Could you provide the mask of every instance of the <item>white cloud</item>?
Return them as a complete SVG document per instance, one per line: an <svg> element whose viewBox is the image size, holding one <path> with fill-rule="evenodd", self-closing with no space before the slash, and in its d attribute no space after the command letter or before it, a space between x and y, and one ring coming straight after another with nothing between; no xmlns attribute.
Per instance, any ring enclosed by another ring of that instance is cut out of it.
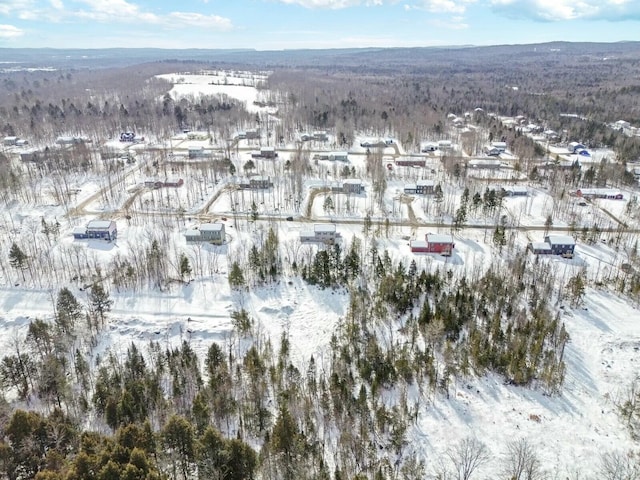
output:
<svg viewBox="0 0 640 480"><path fill-rule="evenodd" d="M640 3L636 0L491 0L492 7L497 11L511 17L522 18L530 18L543 21L559 21L583 19L620 21L625 20L640 20Z"/></svg>
<svg viewBox="0 0 640 480"><path fill-rule="evenodd" d="M231 30L233 27L231 20L227 18L215 15L205 15L197 13L179 12L172 12L164 19L168 22L177 26L191 26L203 28L213 28L219 30Z"/></svg>
<svg viewBox="0 0 640 480"><path fill-rule="evenodd" d="M431 13L458 14L459 15L465 13L468 5L476 2L473 0L420 0L413 4L405 4L404 9L408 11L415 10L420 10L427 11Z"/></svg>
<svg viewBox="0 0 640 480"><path fill-rule="evenodd" d="M12 25L0 24L0 39L9 39L19 37L25 33L20 29Z"/></svg>
<svg viewBox="0 0 640 480"><path fill-rule="evenodd" d="M384 0L277 0L281 3L299 5L308 8L317 8L340 9L358 6L363 6L382 5Z"/></svg>
<svg viewBox="0 0 640 480"><path fill-rule="evenodd" d="M0 0L0 15L10 15L15 13L28 10L33 7L33 0Z"/></svg>
<svg viewBox="0 0 640 480"><path fill-rule="evenodd" d="M40 2L39 9L33 0L0 0L0 15L10 15L25 21L87 21L103 23L129 23L148 24L166 28L194 27L211 29L219 31L227 31L233 29L233 25L230 19L216 15L207 15L199 13L177 11L164 14L158 14L144 10L137 4L124 0L75 0L71 3L67 2L66 10L62 0L48 0L48 5Z"/></svg>

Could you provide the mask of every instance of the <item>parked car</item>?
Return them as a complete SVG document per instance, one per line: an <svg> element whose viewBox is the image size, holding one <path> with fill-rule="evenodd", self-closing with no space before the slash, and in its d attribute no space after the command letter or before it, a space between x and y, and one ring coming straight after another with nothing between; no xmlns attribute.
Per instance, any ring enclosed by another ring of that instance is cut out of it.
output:
<svg viewBox="0 0 640 480"><path fill-rule="evenodd" d="M286 216L286 221L293 221L293 217L291 216L287 217Z"/></svg>

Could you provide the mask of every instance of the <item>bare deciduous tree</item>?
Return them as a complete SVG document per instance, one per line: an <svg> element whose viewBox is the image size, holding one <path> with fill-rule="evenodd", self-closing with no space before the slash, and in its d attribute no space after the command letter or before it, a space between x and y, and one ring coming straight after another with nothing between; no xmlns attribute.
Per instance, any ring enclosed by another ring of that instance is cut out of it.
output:
<svg viewBox="0 0 640 480"><path fill-rule="evenodd" d="M602 480L635 480L640 478L640 458L632 452L607 452L602 455L600 460L599 477Z"/></svg>
<svg viewBox="0 0 640 480"><path fill-rule="evenodd" d="M507 450L504 455L503 464L503 473L505 477L510 480L541 480L546 477L541 467L541 463L533 446L528 440L524 439L518 440L507 443Z"/></svg>
<svg viewBox="0 0 640 480"><path fill-rule="evenodd" d="M445 453L445 458L449 460L452 469L450 474L444 476L459 480L469 480L477 469L488 462L490 458L489 450L485 444L476 438L468 437L456 445L449 448Z"/></svg>

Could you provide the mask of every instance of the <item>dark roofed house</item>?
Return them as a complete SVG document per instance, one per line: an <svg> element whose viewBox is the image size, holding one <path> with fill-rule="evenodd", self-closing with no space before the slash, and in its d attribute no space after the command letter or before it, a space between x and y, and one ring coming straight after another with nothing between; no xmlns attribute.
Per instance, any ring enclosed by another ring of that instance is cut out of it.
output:
<svg viewBox="0 0 640 480"><path fill-rule="evenodd" d="M567 235L549 235L545 237L545 242L548 243L551 249L551 253L555 255L560 255L569 258L573 258L576 243L574 237Z"/></svg>

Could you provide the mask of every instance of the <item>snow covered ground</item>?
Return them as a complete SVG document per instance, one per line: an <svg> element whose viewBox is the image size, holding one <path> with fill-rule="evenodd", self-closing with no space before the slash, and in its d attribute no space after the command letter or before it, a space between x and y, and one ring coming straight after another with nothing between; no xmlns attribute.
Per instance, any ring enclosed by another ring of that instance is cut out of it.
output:
<svg viewBox="0 0 640 480"><path fill-rule="evenodd" d="M199 74L189 73L178 73L158 75L158 77L173 83L173 87L168 93L175 99L186 97L198 97L204 95L225 95L243 102L250 113L265 110L255 102L266 102L267 98L263 91L259 91L257 87L264 85L269 73L260 73L224 71L213 71Z"/></svg>
<svg viewBox="0 0 640 480"><path fill-rule="evenodd" d="M545 465L557 465L562 479L570 475L577 465L584 473L595 470L600 452L634 447L616 413L614 403L640 368L640 311L628 301L604 290L588 289L583 307L572 309L565 305L560 316L572 337L564 355L567 365L565 384L559 396L547 396L538 390L505 385L496 375L458 380L451 388L448 399L443 393L428 402L415 390L408 397L421 404L416 423L409 430L410 447L418 457L429 463L449 446L468 436L477 437L489 445L496 458L507 440L526 438L537 448ZM144 348L152 340L170 346L187 339L199 355L204 355L211 341L232 346L238 339L233 337L230 314L238 305L238 294L230 291L226 276L228 262L248 236L257 234L257 225L253 233L236 233L228 220L232 243L227 247L204 246L202 263L216 262L218 270L186 285L176 285L168 291L111 292L115 303L95 354L104 356L108 349L121 354L132 341ZM289 333L294 361L303 370L312 354L321 369L330 338L349 303L348 297L340 291L316 289L293 277L245 294L242 303L256 322L256 330L266 334L276 345L283 330ZM409 227L391 229L389 240L383 234L378 248L387 248L393 258L407 263L414 257L419 268L444 268L469 272L477 266L489 265L496 253L489 234L480 230L464 230L456 234L456 253L448 258L437 255L411 255L406 238L412 232ZM48 288L16 287L5 282L0 287L0 351L10 352L15 339L25 335L29 322L35 317L50 319L55 292ZM578 246L576 259L544 258L557 269L566 269L566 278L586 266L593 275L596 269L615 268L615 252L606 245L598 244L593 246ZM123 226L120 240L110 249L101 248L97 243L75 242L104 261L143 239L149 229ZM296 223L277 222L282 243L295 242L300 227ZM360 225L338 225L346 243L362 233ZM196 247L188 247L178 234L174 234L175 248L194 256ZM72 286L73 293L83 302L86 293ZM523 234L516 239L516 245L523 249L527 240ZM435 229L419 228L415 235L420 236Z"/></svg>

